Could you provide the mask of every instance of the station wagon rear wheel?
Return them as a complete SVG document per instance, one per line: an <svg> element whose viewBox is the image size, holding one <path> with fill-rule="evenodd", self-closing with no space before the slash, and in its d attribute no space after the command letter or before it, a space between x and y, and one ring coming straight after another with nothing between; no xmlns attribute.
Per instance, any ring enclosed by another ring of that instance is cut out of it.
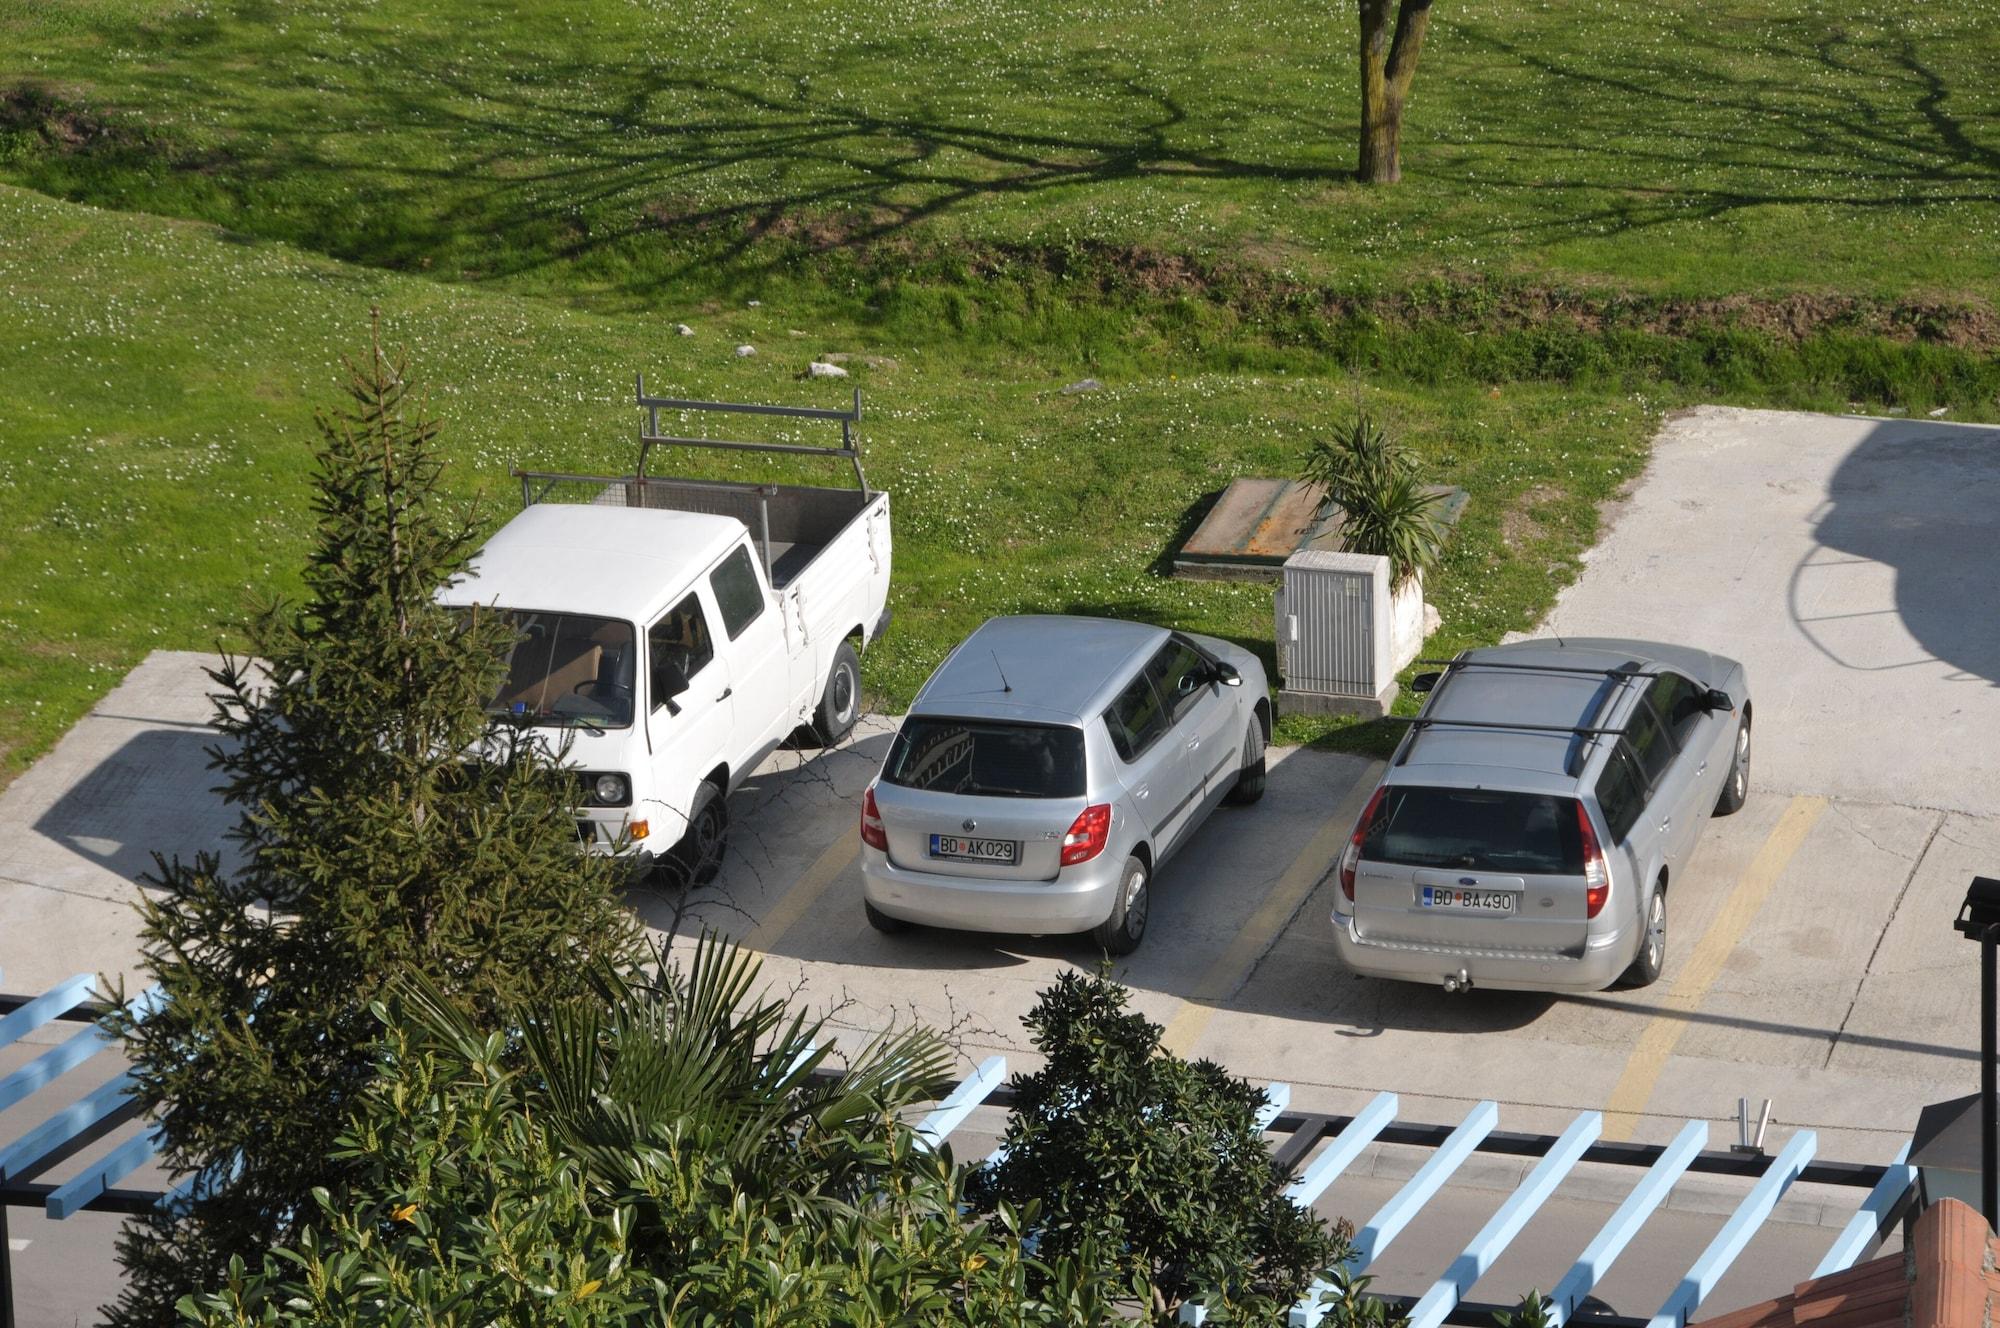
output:
<svg viewBox="0 0 2000 1328"><path fill-rule="evenodd" d="M1134 857L1127 860L1110 916L1093 930L1092 937L1100 948L1112 955L1128 955L1137 948L1144 936L1149 908L1149 885L1147 868L1140 859Z"/></svg>
<svg viewBox="0 0 2000 1328"><path fill-rule="evenodd" d="M894 917L879 910L871 903L864 900L865 915L870 926L878 932L886 934L900 933L908 929L910 924L902 919Z"/></svg>
<svg viewBox="0 0 2000 1328"><path fill-rule="evenodd" d="M1732 763L1728 778L1714 811L1714 815L1725 816L1740 810L1747 800L1751 749L1751 720L1747 707L1739 725L1732 756Z"/></svg>
<svg viewBox="0 0 2000 1328"><path fill-rule="evenodd" d="M1663 888L1656 882L1650 890L1642 917L1643 931L1639 953L1623 977L1623 985L1630 987L1646 987L1657 981L1663 971L1666 947L1666 919Z"/></svg>

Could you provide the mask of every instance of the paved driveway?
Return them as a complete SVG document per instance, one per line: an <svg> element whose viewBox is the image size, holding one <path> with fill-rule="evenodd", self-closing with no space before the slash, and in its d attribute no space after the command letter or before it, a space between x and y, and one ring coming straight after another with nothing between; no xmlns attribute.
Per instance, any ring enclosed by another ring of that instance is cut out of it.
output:
<svg viewBox="0 0 2000 1328"><path fill-rule="evenodd" d="M1341 971L1327 941L1328 873L1374 770L1360 759L1311 751L1276 751L1268 798L1255 809L1224 809L1157 881L1152 935L1117 971L1176 1050L1211 1057L1252 1078L1290 1082L1298 1107L1350 1111L1380 1088L1400 1091L1404 1118L1455 1121L1479 1098L1500 1100L1506 1129L1557 1129L1578 1109L1608 1109L1609 1133L1660 1140L1688 1117L1713 1119L1722 1146L1739 1096L1774 1099L1774 1143L1802 1125L1821 1130L1820 1156L1880 1162L1905 1138L1920 1104L1976 1088L1976 950L1949 930L1969 875L2000 871L2000 611L2000 429L1704 408L1665 426L1649 469L1547 624L1556 633L1662 635L1743 657L1754 681L1757 746L1750 806L1712 828L1670 897L1670 956L1664 980L1647 991L1569 998L1478 992L1468 997L1358 979ZM639 892L632 902L649 921L684 938L702 924L729 930L766 955L767 976L832 1009L835 1026L858 1034L913 1017L950 1029L968 1058L1028 1052L1020 1016L1061 968L1094 962L1076 939L873 933L861 917L854 805L886 742L887 726L872 724L848 748L809 762L781 754L737 798L733 857L718 886L690 899ZM0 801L0 987L33 990L81 968L121 971L132 963L131 877L154 846L185 853L213 841L223 822L200 768L201 657L154 655Z"/></svg>

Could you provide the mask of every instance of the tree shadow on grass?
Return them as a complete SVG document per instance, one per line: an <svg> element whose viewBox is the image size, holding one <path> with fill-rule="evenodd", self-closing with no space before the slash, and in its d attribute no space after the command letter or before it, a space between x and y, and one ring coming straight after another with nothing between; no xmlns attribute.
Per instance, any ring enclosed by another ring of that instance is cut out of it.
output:
<svg viewBox="0 0 2000 1328"><path fill-rule="evenodd" d="M617 267L635 297L718 265L751 273L813 253L892 249L929 223L997 201L1157 181L1171 188L1227 179L1327 186L1351 181L1349 105L1272 86L1230 90L1165 57L1061 50L1017 79L1047 94L983 110L938 111L920 45L848 47L842 60L907 61L911 80L852 97L829 68L791 68L769 57L742 62L740 73L687 73L693 62L551 59L547 51L469 31L456 45L358 25L328 36L315 58L345 70L339 92L299 92L297 58L259 58L271 42L267 6L245 3L224 15L181 18L152 31L163 58L125 66L109 88L128 105L186 106L190 87L202 88L201 117L227 139L224 151L191 154L182 184L159 185L155 162L129 161L98 179L65 166L62 192L100 202L188 210L372 265L490 278L643 250L647 261ZM1661 41L1596 42L1554 53L1509 30L1465 21L1423 74L1477 91L1482 121L1459 138L1427 134L1422 98L1412 110L1409 153L1443 164L1462 148L1464 187L1498 190L1513 201L1493 227L1551 241L1771 207L1890 207L2000 201L2000 144L1910 35L1866 35L1800 19L1743 33L1724 23L1670 25ZM1493 169L1509 148L1533 155L1531 172ZM338 191L299 182L345 176ZM1276 136L1304 146L1260 152Z"/></svg>

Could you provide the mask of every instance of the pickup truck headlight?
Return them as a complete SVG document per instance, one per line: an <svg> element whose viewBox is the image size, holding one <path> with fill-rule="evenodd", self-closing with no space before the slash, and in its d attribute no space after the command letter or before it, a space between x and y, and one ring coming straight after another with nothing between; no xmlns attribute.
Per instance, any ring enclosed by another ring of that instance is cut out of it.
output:
<svg viewBox="0 0 2000 1328"><path fill-rule="evenodd" d="M583 771L578 773L585 790L587 802L593 806L622 806L629 805L631 798L630 784L626 776L620 773Z"/></svg>

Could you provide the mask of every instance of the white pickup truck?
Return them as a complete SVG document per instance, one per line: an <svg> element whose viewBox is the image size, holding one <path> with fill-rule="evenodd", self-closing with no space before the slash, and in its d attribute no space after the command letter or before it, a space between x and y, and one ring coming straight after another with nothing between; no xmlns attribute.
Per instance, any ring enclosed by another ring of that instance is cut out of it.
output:
<svg viewBox="0 0 2000 1328"><path fill-rule="evenodd" d="M658 865L682 883L710 880L721 865L728 823L726 797L778 746L801 729L825 746L844 738L858 717L858 653L886 627L891 553L889 495L868 490L853 430L861 415L858 390L852 412L649 398L640 379L638 403L646 412L638 466L632 476L613 477L521 472L524 508L477 553L466 576L442 593L444 603L506 612L521 634L490 710L533 724L567 729L567 763L580 772L587 804L576 809L579 836L591 852L627 855L640 870ZM858 490L646 476L647 456L659 444L846 457L853 463ZM667 437L658 430L662 410L732 412L840 422L841 448Z"/></svg>

